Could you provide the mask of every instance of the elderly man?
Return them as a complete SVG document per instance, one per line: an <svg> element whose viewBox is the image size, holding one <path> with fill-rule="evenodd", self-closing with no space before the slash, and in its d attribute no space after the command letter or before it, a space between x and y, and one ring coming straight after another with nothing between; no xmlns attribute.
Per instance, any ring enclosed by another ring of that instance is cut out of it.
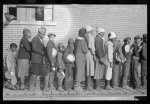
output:
<svg viewBox="0 0 150 104"><path fill-rule="evenodd" d="M94 74L95 84L96 88L94 89L99 90L100 90L100 86L99 83L100 79L102 79L104 74L104 70L106 66L105 50L105 45L104 47L105 41L104 37L105 31L103 28L99 28L97 32L98 34L95 39L95 47L96 51L95 49L95 54L97 58L96 63L95 76Z"/></svg>
<svg viewBox="0 0 150 104"><path fill-rule="evenodd" d="M38 34L32 39L32 43L31 58L31 63L32 65L30 75L29 89L32 90L36 90L34 89L39 90L40 90L40 75L42 67L44 52L44 47L43 40L42 40L44 37L46 32L46 28L42 27L38 29ZM34 86L35 84L35 88Z"/></svg>
<svg viewBox="0 0 150 104"><path fill-rule="evenodd" d="M54 83L54 76L56 72L56 57L57 53L56 48L54 41L56 36L54 33L48 33L49 40L46 47L46 56L45 54L46 60L46 71L44 83L44 90L47 91L49 90L48 85L50 85L50 90L55 90Z"/></svg>
<svg viewBox="0 0 150 104"><path fill-rule="evenodd" d="M94 77L94 62L95 48L95 44L94 46L95 41L94 43L93 31L92 27L87 25L86 28L86 32L85 37L86 43L88 47L89 50L86 54L86 60L87 58L86 63L86 69L87 83L87 90L91 91L93 89L91 84L92 78L93 75Z"/></svg>

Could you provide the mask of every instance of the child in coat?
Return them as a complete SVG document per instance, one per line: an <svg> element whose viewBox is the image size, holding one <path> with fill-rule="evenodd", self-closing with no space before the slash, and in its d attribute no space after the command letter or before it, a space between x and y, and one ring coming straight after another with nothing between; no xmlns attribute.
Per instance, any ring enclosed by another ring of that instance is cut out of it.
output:
<svg viewBox="0 0 150 104"><path fill-rule="evenodd" d="M17 83L16 73L16 69L17 59L16 61L17 57L16 53L17 45L15 43L11 43L10 46L10 50L9 48L4 56L4 63L3 61L4 67L7 67L7 72L6 70L5 76L7 80L8 81L4 84L4 88L5 86L14 90L18 89L18 86L16 85Z"/></svg>
<svg viewBox="0 0 150 104"><path fill-rule="evenodd" d="M58 72L57 71L58 85L58 90L64 90L62 87L63 82L65 75L64 77L64 73L65 65L63 59L64 47L63 43L59 43L58 46L57 60Z"/></svg>
<svg viewBox="0 0 150 104"><path fill-rule="evenodd" d="M70 60L68 57L68 55L73 55L74 57L74 52L73 54L74 48L74 41L71 37L68 41L68 45L65 50L64 53L63 57L65 64L66 68L65 73L65 83L64 81L65 85L64 83L65 87L66 90L71 90L73 87L73 75L74 61L76 60Z"/></svg>

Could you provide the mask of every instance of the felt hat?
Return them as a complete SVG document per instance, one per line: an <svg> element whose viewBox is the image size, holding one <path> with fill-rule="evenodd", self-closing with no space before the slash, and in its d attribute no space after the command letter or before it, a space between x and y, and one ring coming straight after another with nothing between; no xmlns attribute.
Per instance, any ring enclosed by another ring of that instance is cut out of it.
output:
<svg viewBox="0 0 150 104"><path fill-rule="evenodd" d="M93 28L91 27L92 26L86 25L85 30L86 28L86 32L89 32L93 30Z"/></svg>
<svg viewBox="0 0 150 104"><path fill-rule="evenodd" d="M108 33L110 34L109 39L116 38L117 37L115 33L113 32Z"/></svg>
<svg viewBox="0 0 150 104"><path fill-rule="evenodd" d="M63 43L58 43L58 48L60 48L64 47Z"/></svg>
<svg viewBox="0 0 150 104"><path fill-rule="evenodd" d="M97 32L99 33L104 32L106 31L102 28L99 28Z"/></svg>
<svg viewBox="0 0 150 104"><path fill-rule="evenodd" d="M54 36L55 37L57 36L53 33L48 33L47 36L49 37Z"/></svg>
<svg viewBox="0 0 150 104"><path fill-rule="evenodd" d="M85 28L81 28L81 30L80 28L78 33L80 37L84 37L84 36L86 33L86 29Z"/></svg>
<svg viewBox="0 0 150 104"><path fill-rule="evenodd" d="M44 27L42 27L38 29L38 33L43 34L45 35L46 33L46 28Z"/></svg>
<svg viewBox="0 0 150 104"><path fill-rule="evenodd" d="M141 39L143 38L139 35L138 35L134 37L134 40Z"/></svg>

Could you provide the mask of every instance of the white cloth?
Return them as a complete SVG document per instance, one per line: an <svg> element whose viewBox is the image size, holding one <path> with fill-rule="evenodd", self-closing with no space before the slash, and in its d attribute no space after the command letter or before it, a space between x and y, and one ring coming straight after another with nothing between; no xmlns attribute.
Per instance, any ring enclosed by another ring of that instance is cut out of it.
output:
<svg viewBox="0 0 150 104"><path fill-rule="evenodd" d="M98 33L104 32L106 31L102 28L99 28L98 31Z"/></svg>
<svg viewBox="0 0 150 104"><path fill-rule="evenodd" d="M110 35L109 39L116 38L117 37L115 33L114 32L110 32L111 35Z"/></svg>
<svg viewBox="0 0 150 104"><path fill-rule="evenodd" d="M93 30L93 28L91 27L92 26L86 25L85 30L86 28L86 32L89 32Z"/></svg>

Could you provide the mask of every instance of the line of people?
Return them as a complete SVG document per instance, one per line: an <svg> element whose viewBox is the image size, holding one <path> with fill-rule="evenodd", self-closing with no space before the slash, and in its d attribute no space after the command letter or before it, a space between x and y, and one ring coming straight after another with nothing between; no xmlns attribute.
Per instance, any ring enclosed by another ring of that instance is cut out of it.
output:
<svg viewBox="0 0 150 104"><path fill-rule="evenodd" d="M124 43L122 46L120 40L117 39L117 35L113 32L108 33L108 40L104 39L105 31L103 28L98 28L96 37L94 38L93 32L93 28L88 25L84 28L81 28L78 33L78 37L75 41L72 38L68 39L68 44L66 48L64 47L63 43L59 43L57 47L55 44L55 39L56 35L53 33L48 33L47 36L50 39L45 43L43 40L46 34L46 28L42 27L38 29L38 33L32 40L30 44L29 39L31 36L31 32L28 28L23 30L23 36L20 42L18 52L16 52L17 46L15 43L12 43L4 56L4 67L7 67L7 71L5 72L5 76L8 82L3 85L9 87L13 89L21 88L19 89L22 90L26 88L25 84L25 77L30 76L29 83L29 91L41 90L40 84L41 74L42 72L44 75L44 91L55 90L75 90L82 91L83 89L80 82L85 81L86 83L86 90L93 91L91 90L96 90L100 91L101 89L100 82L105 78L105 83L104 88L107 90L115 89L119 89L119 87L123 87L125 89L130 89L127 83L128 79L128 76L131 70L130 81L134 89L140 88L139 82L138 63L141 63L141 78L143 88L147 88L147 34L143 34L143 38L138 35L134 37L134 42L135 43L131 44L131 37L127 37L124 39ZM119 81L119 75L120 65L122 65L122 75ZM20 80L20 86L16 87L17 83L17 78L21 79ZM57 84L57 88L55 85L55 77L57 77ZM92 82L94 83L94 87L92 86ZM44 64L47 67L43 68ZM32 68L29 70L30 66Z"/></svg>

